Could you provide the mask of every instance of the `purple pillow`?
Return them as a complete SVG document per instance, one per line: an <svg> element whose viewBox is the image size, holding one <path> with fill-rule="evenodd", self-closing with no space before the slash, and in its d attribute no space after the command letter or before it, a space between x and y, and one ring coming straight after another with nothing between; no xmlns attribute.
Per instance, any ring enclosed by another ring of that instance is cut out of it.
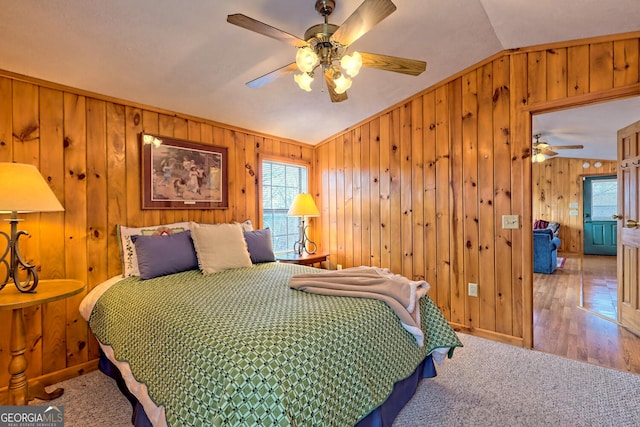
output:
<svg viewBox="0 0 640 427"><path fill-rule="evenodd" d="M244 232L244 235L252 263L274 262L275 258L271 236L271 232L269 228L266 229Z"/></svg>
<svg viewBox="0 0 640 427"><path fill-rule="evenodd" d="M549 223L550 222L541 219L534 221L534 229L544 229L548 227Z"/></svg>
<svg viewBox="0 0 640 427"><path fill-rule="evenodd" d="M138 265L140 272L140 278L143 280L198 268L198 262L197 257L191 237L191 232L188 230L183 232L179 232L174 234L153 236L136 235L130 236L134 244L138 260Z"/></svg>

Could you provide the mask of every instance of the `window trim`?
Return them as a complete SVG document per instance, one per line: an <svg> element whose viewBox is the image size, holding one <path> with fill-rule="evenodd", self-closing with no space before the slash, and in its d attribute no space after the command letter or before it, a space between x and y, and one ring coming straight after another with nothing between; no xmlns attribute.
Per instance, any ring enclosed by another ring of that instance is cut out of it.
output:
<svg viewBox="0 0 640 427"><path fill-rule="evenodd" d="M309 193L313 194L314 185L312 163L309 161L298 159L293 159L289 157L275 155L261 154L259 152L258 159L258 175L257 179L258 185L258 194L257 207L258 217L257 219L258 229L263 229L264 225L263 220L264 216L263 207L263 189L262 185L263 177L263 162L267 161L289 165L293 165L307 168L307 188Z"/></svg>

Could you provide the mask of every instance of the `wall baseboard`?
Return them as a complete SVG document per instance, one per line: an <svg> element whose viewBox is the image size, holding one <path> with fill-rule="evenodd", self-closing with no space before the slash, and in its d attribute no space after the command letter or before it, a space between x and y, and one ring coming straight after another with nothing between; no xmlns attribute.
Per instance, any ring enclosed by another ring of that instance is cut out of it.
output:
<svg viewBox="0 0 640 427"><path fill-rule="evenodd" d="M495 332L482 329L474 328L470 328L466 326L450 322L450 326L457 332L465 333L466 334L488 339L499 342L512 345L521 347L525 347L523 338L515 337Z"/></svg>

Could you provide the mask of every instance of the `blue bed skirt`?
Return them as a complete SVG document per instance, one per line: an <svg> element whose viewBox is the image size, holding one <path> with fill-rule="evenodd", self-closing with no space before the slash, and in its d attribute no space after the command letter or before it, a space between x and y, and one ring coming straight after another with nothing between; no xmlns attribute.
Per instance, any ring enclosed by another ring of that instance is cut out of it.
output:
<svg viewBox="0 0 640 427"><path fill-rule="evenodd" d="M432 378L437 375L434 363L431 356L427 356L410 376L396 383L390 396L384 403L370 413L356 424L356 427L390 427L401 410L413 396L420 381L425 378ZM115 380L120 390L132 405L133 411L131 420L133 425L137 427L151 427L152 425L143 408L134 395L129 392L121 375L116 366L111 363L105 355L101 352L99 364L99 370Z"/></svg>

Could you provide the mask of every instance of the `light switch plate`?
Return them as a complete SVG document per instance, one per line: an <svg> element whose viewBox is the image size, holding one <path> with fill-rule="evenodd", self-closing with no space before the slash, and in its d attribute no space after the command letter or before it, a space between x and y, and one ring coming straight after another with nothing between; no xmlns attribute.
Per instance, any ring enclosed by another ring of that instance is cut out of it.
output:
<svg viewBox="0 0 640 427"><path fill-rule="evenodd" d="M468 294L469 296L478 297L478 284L476 283L468 283Z"/></svg>
<svg viewBox="0 0 640 427"><path fill-rule="evenodd" d="M519 216L517 215L503 215L502 218L502 228L505 229L519 229Z"/></svg>

